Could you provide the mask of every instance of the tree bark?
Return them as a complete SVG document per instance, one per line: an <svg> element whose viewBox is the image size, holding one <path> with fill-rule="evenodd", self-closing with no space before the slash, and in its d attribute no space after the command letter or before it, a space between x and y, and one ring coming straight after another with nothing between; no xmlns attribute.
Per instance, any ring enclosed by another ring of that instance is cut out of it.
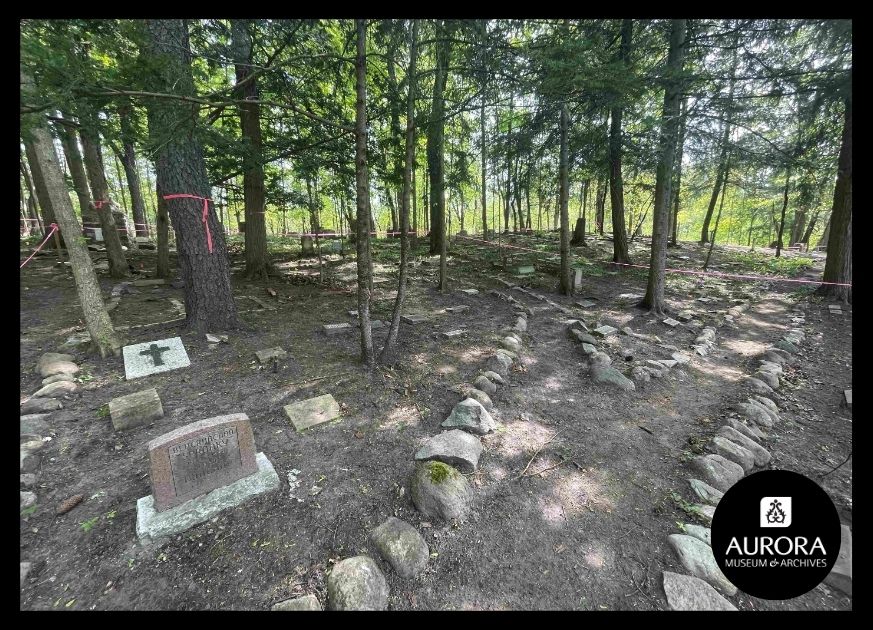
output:
<svg viewBox="0 0 873 630"><path fill-rule="evenodd" d="M566 103L561 107L560 122L560 159L559 166L560 188L560 292L568 296L572 294L573 287L570 275L569 236L568 202L569 198L568 152L568 136L569 116Z"/></svg>
<svg viewBox="0 0 873 630"><path fill-rule="evenodd" d="M622 263L630 263L628 250L623 198L622 163L622 147L621 128L623 111L621 105L612 108L609 145L610 151L610 185L613 231L613 262ZM633 25L631 19L623 19L621 33L621 44L619 59L629 68L629 62Z"/></svg>
<svg viewBox="0 0 873 630"><path fill-rule="evenodd" d="M39 205L43 227L43 235L47 234L51 224L56 222L54 210L52 204L52 199L46 187L44 179L40 169L40 165L37 159L37 155L31 139L24 137L25 152L30 169L33 185Z"/></svg>
<svg viewBox="0 0 873 630"><path fill-rule="evenodd" d="M598 175L597 180L595 199L595 214L596 232L602 237L604 233L605 206L606 192L604 188L604 184L602 175Z"/></svg>
<svg viewBox="0 0 873 630"><path fill-rule="evenodd" d="M239 106L242 136L245 147L243 154L243 179L245 214L245 278L250 279L267 279L273 268L267 246L262 138L260 122L260 105L256 102L247 102ZM232 41L236 80L237 84L246 83L237 89L237 98L249 101L257 101L259 96L257 79L248 79L253 71L252 37L249 28L251 24L249 20L233 19L231 23Z"/></svg>
<svg viewBox="0 0 873 630"><path fill-rule="evenodd" d="M112 213L113 206L103 166L102 152L99 143L99 132L96 126L97 117L92 114L78 116L83 125L81 135L84 162L94 199L91 204L92 211L99 217L109 262L109 273L112 278L123 278L129 276L129 268L122 247L118 226Z"/></svg>
<svg viewBox="0 0 873 630"><path fill-rule="evenodd" d="M204 218L204 199L211 196L201 142L194 132L196 121L188 107L179 101L168 99L154 99L149 102L148 113L149 131L153 144L159 147L156 156L157 181L162 196L186 194L198 197L166 199L168 212L175 230L180 270L185 289L186 327L199 333L238 328L239 324L231 287L224 233L214 211L207 204ZM191 66L191 55L187 25L183 20L147 20L147 53L151 67L159 69L149 79L155 91L186 96L195 95ZM207 247L211 236L212 248Z"/></svg>
<svg viewBox="0 0 873 630"><path fill-rule="evenodd" d="M26 165L22 159L20 165L20 169L23 175L26 187L28 192L27 205L28 218L31 219L30 223L32 232L39 232L45 235L47 231L42 224L38 212L36 196L32 179Z"/></svg>
<svg viewBox="0 0 873 630"><path fill-rule="evenodd" d="M680 203L681 180L682 174L682 162L684 150L687 114L687 99L683 98L681 102L680 125L677 152L674 169L675 175L675 181L672 186L673 205L673 209L670 214L670 218L668 231L669 235L669 241L668 245L676 246L678 239L678 214Z"/></svg>
<svg viewBox="0 0 873 630"><path fill-rule="evenodd" d="M122 162L131 199L131 208L133 217L135 237L149 237L149 230L147 225L145 205L136 160L135 137L130 118L132 111L132 105L126 104L119 109L119 115L121 127L123 146Z"/></svg>
<svg viewBox="0 0 873 630"><path fill-rule="evenodd" d="M482 214L482 236L483 240L489 240L488 232L487 228L488 224L487 218L486 167L486 147L487 145L486 136L485 101L484 90L480 110L481 157L481 192Z"/></svg>
<svg viewBox="0 0 873 630"><path fill-rule="evenodd" d="M845 283L852 284L852 99L850 83L845 107L844 124L832 212L826 232L828 233L827 244L827 257L822 282ZM827 296L846 302L852 302L851 286L839 286L822 284L816 292L818 295Z"/></svg>
<svg viewBox="0 0 873 630"><path fill-rule="evenodd" d="M58 123L55 127L61 140L67 164L73 180L74 189L79 203L79 208L83 223L99 221L99 217L90 214L91 202L89 186L81 153L78 146L78 139L75 129L63 123ZM63 114L58 116L63 118Z"/></svg>
<svg viewBox="0 0 873 630"><path fill-rule="evenodd" d="M393 363L396 343L398 336L403 304L406 292L409 249L409 228L410 200L412 196L412 169L415 157L415 136L414 119L415 97L415 80L417 69L417 51L419 22L415 18L412 22L410 48L410 62L407 74L408 78L407 117L405 143L405 161L403 171L403 183L400 213L400 244L401 256L397 294L387 340L380 356L381 363Z"/></svg>
<svg viewBox="0 0 873 630"><path fill-rule="evenodd" d="M650 313L659 317L664 315L664 293L667 240L671 193L671 183L678 130L682 82L681 77L685 52L686 19L673 19L672 23L666 72L660 140L659 161L657 166L650 267L646 294L640 306L648 308Z"/></svg>
<svg viewBox="0 0 873 630"><path fill-rule="evenodd" d="M54 218L65 238L78 296L88 331L101 357L120 355L121 344L104 305L100 288L87 248L80 238L81 228L75 216L46 122L38 118L31 131L34 161L31 165L33 170L41 173L45 189L55 213ZM22 93L32 92L34 88L33 78L21 71Z"/></svg>
<svg viewBox="0 0 873 630"><path fill-rule="evenodd" d="M784 246L783 239L783 235L785 224L785 216L787 208L789 192L791 171L791 165L786 166L785 182L783 192L783 204L780 217L776 241L776 250L775 257L779 258L781 254L781 250Z"/></svg>
<svg viewBox="0 0 873 630"><path fill-rule="evenodd" d="M370 214L369 199L369 187L367 159L366 58L366 20L356 19L357 44L356 69L356 124L355 128L356 150L355 154L357 199L357 237L356 241L357 255L357 273L358 285L357 289L359 320L361 335L362 360L365 365L372 366L374 362L374 354L370 319L371 279L370 260L368 247Z"/></svg>
<svg viewBox="0 0 873 630"><path fill-rule="evenodd" d="M156 221L157 241L157 257L156 276L159 278L169 278L170 274L169 267L169 217L167 207L167 201L163 198L163 194L159 182L156 187L157 197Z"/></svg>
<svg viewBox="0 0 873 630"><path fill-rule="evenodd" d="M431 228L430 255L442 254L445 235L444 157L444 92L447 78L448 58L449 54L448 43L445 39L446 28L442 21L437 22L437 38L441 40L436 43L435 79L430 122L427 143L428 162L430 178L430 216ZM440 287L444 286L441 278Z"/></svg>

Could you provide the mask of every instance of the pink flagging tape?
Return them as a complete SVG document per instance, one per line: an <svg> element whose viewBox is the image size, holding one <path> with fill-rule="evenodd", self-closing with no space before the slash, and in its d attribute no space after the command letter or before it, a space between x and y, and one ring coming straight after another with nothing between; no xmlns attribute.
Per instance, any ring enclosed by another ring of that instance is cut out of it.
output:
<svg viewBox="0 0 873 630"><path fill-rule="evenodd" d="M840 286L846 286L851 287L852 283L839 283L819 281L803 280L775 277L754 275L734 274L729 274L718 272L709 272L677 269L665 268L665 272L716 277L727 279L738 279L773 282L787 282L792 283ZM453 237L484 243L492 247L515 249L540 254L548 253L542 251L505 244L497 245L490 241L460 236ZM649 269L649 266L624 263L608 263L612 264L644 269Z"/></svg>
<svg viewBox="0 0 873 630"><path fill-rule="evenodd" d="M24 267L42 248L52 236L58 229L57 224L53 223L50 226L50 230L43 241L25 261L20 265L20 269Z"/></svg>
<svg viewBox="0 0 873 630"><path fill-rule="evenodd" d="M172 194L163 196L164 200L183 198L189 198L202 200L203 204L202 221L205 229L207 242L208 252L213 253L213 247L211 233L208 224L208 217L209 201L213 201L211 199L190 194Z"/></svg>

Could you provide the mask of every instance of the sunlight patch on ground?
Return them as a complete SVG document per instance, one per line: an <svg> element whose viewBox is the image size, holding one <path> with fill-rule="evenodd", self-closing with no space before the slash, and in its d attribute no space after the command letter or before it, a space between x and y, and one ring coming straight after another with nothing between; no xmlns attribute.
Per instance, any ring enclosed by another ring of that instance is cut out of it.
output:
<svg viewBox="0 0 873 630"><path fill-rule="evenodd" d="M763 353L767 348L769 344L753 341L746 339L734 339L730 340L725 340L722 344L724 347L736 353L746 356L755 356Z"/></svg>
<svg viewBox="0 0 873 630"><path fill-rule="evenodd" d="M616 507L608 492L608 488L604 485L599 472L591 469L577 470L572 464L568 463L561 467L544 473L543 477L547 477L551 484L547 494L540 501L541 508L552 504L559 505L565 518L577 516L589 511L600 510L610 512ZM560 461L555 457L550 464L538 463L539 469L544 469ZM543 520L552 520L551 513L543 512Z"/></svg>
<svg viewBox="0 0 873 630"><path fill-rule="evenodd" d="M601 569L613 562L614 556L601 541L595 541L584 551L583 560L587 566L593 569Z"/></svg>
<svg viewBox="0 0 873 630"><path fill-rule="evenodd" d="M437 367L435 371L439 374L445 376L445 375L457 373L457 367L450 365L444 364Z"/></svg>
<svg viewBox="0 0 873 630"><path fill-rule="evenodd" d="M494 455L507 459L523 459L523 463L516 463L520 473L527 461L539 447L555 433L555 429L532 420L514 420L505 424L505 430L492 436L489 436L488 445ZM549 446L555 445L554 440Z"/></svg>
<svg viewBox="0 0 873 630"><path fill-rule="evenodd" d="M559 390L563 388L564 384L563 380L557 377L553 376L548 378L544 381L542 386L550 390Z"/></svg>
<svg viewBox="0 0 873 630"><path fill-rule="evenodd" d="M417 426L419 423L419 417L418 412L414 406L410 405L402 405L392 408L383 420L379 422L378 430L401 430L411 426Z"/></svg>

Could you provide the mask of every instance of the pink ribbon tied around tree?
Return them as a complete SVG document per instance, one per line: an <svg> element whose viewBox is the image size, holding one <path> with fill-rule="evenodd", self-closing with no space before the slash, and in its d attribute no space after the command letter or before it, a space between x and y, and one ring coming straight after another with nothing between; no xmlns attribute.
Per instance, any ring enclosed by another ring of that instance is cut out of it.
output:
<svg viewBox="0 0 873 630"><path fill-rule="evenodd" d="M211 233L208 224L208 213L210 198L207 198L190 194L169 194L162 197L166 200L180 198L189 198L203 200L203 205L202 220L206 233L208 250L210 254L213 252L213 247Z"/></svg>

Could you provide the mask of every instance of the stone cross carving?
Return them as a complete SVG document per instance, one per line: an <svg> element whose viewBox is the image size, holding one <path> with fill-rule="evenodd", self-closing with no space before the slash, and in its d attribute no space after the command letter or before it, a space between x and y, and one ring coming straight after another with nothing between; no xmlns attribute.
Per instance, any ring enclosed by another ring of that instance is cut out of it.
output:
<svg viewBox="0 0 873 630"><path fill-rule="evenodd" d="M166 346L159 347L158 345L153 343L148 349L140 352L139 354L142 356L151 355L155 366L165 365L162 359L162 353L170 350L170 348Z"/></svg>

